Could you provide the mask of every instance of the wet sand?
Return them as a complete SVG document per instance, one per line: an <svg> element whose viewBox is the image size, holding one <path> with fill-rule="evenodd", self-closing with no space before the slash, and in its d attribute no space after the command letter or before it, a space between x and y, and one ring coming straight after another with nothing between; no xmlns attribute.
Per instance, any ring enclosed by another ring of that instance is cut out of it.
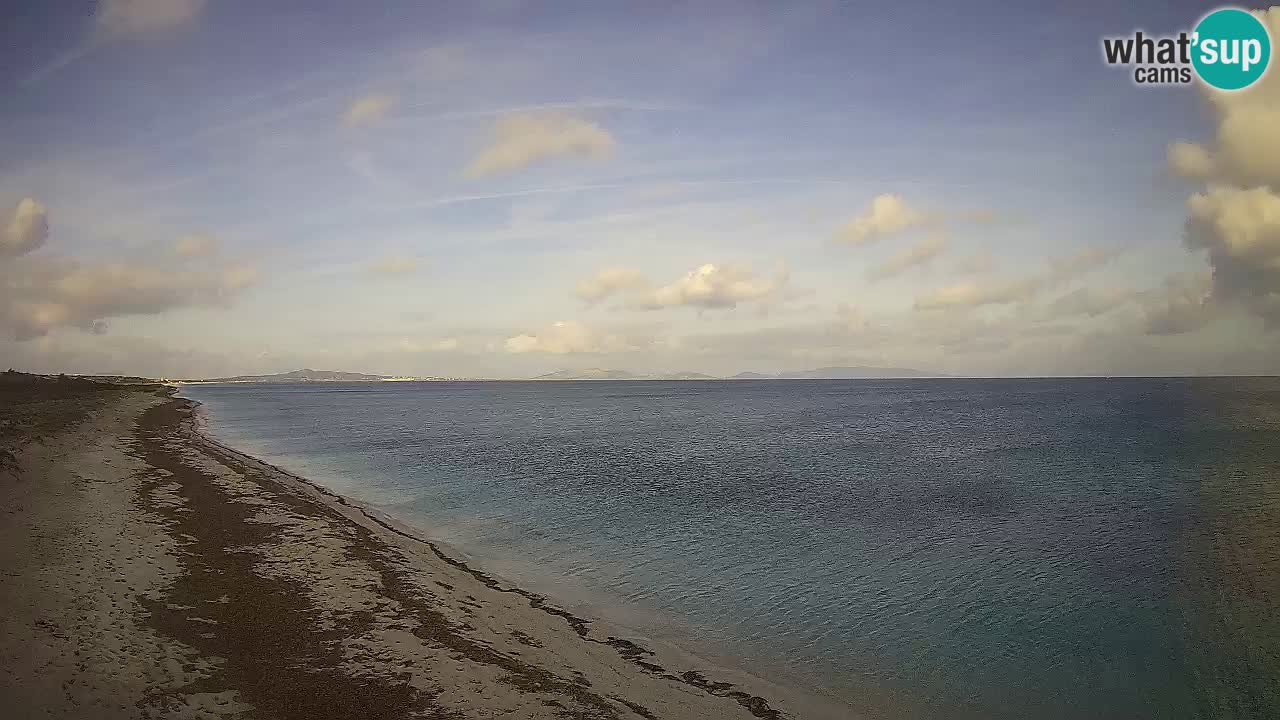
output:
<svg viewBox="0 0 1280 720"><path fill-rule="evenodd" d="M0 384L0 488L4 511L0 518L0 698L6 717L165 718L731 718L844 717L844 713L753 677L712 667L678 651L637 640L468 566L389 518L206 438L198 430L194 404L156 386L115 386L48 380Z"/></svg>

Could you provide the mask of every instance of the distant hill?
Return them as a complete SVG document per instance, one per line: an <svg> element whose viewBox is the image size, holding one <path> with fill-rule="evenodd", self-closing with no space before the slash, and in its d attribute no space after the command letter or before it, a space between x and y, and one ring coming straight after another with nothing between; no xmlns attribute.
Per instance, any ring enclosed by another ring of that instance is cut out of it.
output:
<svg viewBox="0 0 1280 720"><path fill-rule="evenodd" d="M406 380L430 380L436 378L418 378L376 375L336 371L304 369L282 373L262 375L248 375L190 381L186 382L223 383L301 383L324 382L380 382Z"/></svg>
<svg viewBox="0 0 1280 720"><path fill-rule="evenodd" d="M756 372L742 372L727 378L719 378L705 373L685 372L642 374L624 370L601 368L565 369L533 377L537 381L573 381L596 380L631 381L703 381L724 379L733 380L820 379L852 379L946 377L939 374L904 368L860 367L828 367L770 375ZM283 373L176 381L186 383L273 383L280 384L297 383L422 381L441 380L445 378L389 376L325 370L304 369Z"/></svg>
<svg viewBox="0 0 1280 720"><path fill-rule="evenodd" d="M662 380L715 380L720 378L707 374L694 372L679 372L675 373L649 376L651 379Z"/></svg>
<svg viewBox="0 0 1280 720"><path fill-rule="evenodd" d="M801 371L786 372L773 375L747 371L725 378L694 372L682 372L662 374L640 374L623 370L596 368L576 370L566 369L538 376L532 380L714 380L722 379L737 380L846 379L907 378L948 377L940 374L905 368L856 366L852 367L826 367Z"/></svg>

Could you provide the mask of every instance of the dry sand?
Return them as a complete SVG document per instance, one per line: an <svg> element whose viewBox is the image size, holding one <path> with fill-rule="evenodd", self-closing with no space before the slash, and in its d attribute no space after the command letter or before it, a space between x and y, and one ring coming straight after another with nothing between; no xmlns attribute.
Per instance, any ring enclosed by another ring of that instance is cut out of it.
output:
<svg viewBox="0 0 1280 720"><path fill-rule="evenodd" d="M192 404L156 387L0 382L0 529L0 714L7 718L530 718L731 718L842 717L844 712L743 674L712 668L672 649L619 637L601 623L577 617L542 598L467 566L383 516L205 438L197 431Z"/></svg>

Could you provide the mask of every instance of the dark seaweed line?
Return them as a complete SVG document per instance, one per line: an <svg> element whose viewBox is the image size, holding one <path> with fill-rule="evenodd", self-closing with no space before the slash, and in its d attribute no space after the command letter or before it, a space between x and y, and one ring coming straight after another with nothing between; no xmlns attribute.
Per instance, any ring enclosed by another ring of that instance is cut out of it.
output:
<svg viewBox="0 0 1280 720"><path fill-rule="evenodd" d="M338 509L307 494L239 454L227 452L211 444L191 444L185 422L190 419L190 406L175 402L160 407L179 416L178 422L171 425L171 436L254 483L274 500L284 504L299 514L320 516L334 520L354 533L359 539L347 550L379 574L383 593L403 607L405 614L418 620L418 625L410 631L419 638L476 662L504 670L507 674L499 679L520 691L560 695L577 703L579 708L571 708L556 699L543 699L543 704L557 709L557 716L579 720L619 720L618 709L624 706L639 714L636 708L646 708L614 698L619 707L610 704L609 699L590 690L590 683L561 677L543 668L525 663L484 643L469 638L461 631L472 629L465 625L455 625L429 604L396 570L392 547L370 527L351 520ZM430 716L442 720L462 717L460 713L435 706L434 694L425 699ZM182 458L162 449L172 461L198 475L203 471L188 468ZM384 713L355 716L365 718L400 716ZM303 594L284 591L267 594L283 597ZM260 646L250 641L247 655L252 655ZM151 462L159 467L166 458L156 457ZM366 623L370 621L368 614L357 613ZM301 637L306 633L290 633L289 638ZM280 682L269 686L278 690ZM323 717L314 713L305 717ZM283 685L303 684L299 682L290 682ZM299 616L300 611L287 616Z"/></svg>
<svg viewBox="0 0 1280 720"><path fill-rule="evenodd" d="M787 716L771 706L765 698L739 690L729 683L710 681L696 671L688 671L678 676L670 673L662 666L643 659L655 655L652 651L630 640L611 636L603 641L589 636L591 622L549 602L545 596L517 587L505 587L490 575L446 554L433 542L398 528L377 516L360 504L282 468L234 449L201 432L196 421L199 402L183 398L174 401L187 403L192 411L183 422L184 430L195 442L208 444L246 463L260 465L291 479L346 507L359 512L366 518L391 533L427 547L440 560L470 575L487 587L498 592L515 594L527 599L531 607L565 620L582 640L613 647L620 656L638 666L644 672L695 687L713 696L732 699L745 708L755 717L764 720L782 720Z"/></svg>

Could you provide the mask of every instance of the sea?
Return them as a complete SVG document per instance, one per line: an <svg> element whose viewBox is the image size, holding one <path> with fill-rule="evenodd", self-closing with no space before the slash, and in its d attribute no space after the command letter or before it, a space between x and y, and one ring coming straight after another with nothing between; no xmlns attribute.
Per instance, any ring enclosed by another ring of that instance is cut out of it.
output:
<svg viewBox="0 0 1280 720"><path fill-rule="evenodd" d="M208 430L215 438L397 517L481 567L575 607L589 606L646 637L672 640L755 673L838 698L855 717L991 719L1280 718L1280 378L982 380L447 382L189 385L180 393L203 404Z"/></svg>

